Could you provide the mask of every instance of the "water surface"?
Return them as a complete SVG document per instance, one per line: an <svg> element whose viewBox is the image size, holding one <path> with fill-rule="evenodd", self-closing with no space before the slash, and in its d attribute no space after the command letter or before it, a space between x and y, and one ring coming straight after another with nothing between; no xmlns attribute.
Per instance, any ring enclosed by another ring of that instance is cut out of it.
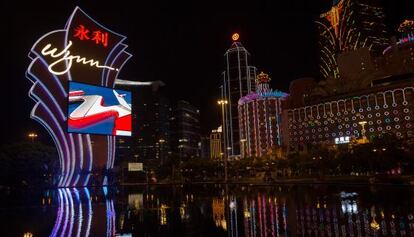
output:
<svg viewBox="0 0 414 237"><path fill-rule="evenodd" d="M1 225L0 236L143 236L309 236L414 236L414 189L410 187L326 185L288 185L284 186L211 185L165 186L136 186L109 188L73 188L67 189L2 191L0 195L0 221Z"/></svg>

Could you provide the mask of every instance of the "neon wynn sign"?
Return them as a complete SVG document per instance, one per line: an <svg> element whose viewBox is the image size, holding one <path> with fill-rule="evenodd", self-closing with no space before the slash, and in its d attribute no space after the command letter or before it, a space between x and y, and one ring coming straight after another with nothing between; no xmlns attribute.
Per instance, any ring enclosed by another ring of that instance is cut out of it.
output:
<svg viewBox="0 0 414 237"><path fill-rule="evenodd" d="M50 64L48 68L49 72L50 72L56 75L61 75L67 73L70 69L74 60L75 60L76 63L80 63L91 66L92 67L101 68L105 68L110 70L114 70L119 71L117 70L119 69L108 66L102 65L101 66L98 60L90 59L89 60L84 57L82 57L78 55L71 55L70 51L69 50L72 45L72 41L69 41L68 45L61 51L57 53L58 49L56 48L51 49L52 45L48 44L43 48L41 52L43 56L47 56L49 55L53 58L57 58L57 60ZM64 66L65 64L65 69L60 71L53 70L55 66L61 64L62 62ZM64 63L67 62L67 65Z"/></svg>

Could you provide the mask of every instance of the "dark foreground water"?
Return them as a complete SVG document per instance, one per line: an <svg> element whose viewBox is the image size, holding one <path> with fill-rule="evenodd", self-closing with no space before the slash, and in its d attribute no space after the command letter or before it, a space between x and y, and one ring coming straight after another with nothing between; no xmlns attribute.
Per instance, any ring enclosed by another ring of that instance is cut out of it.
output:
<svg viewBox="0 0 414 237"><path fill-rule="evenodd" d="M414 236L414 189L407 187L373 186L309 185L276 186L195 185L191 186L143 186L91 189L61 189L45 191L34 191L24 190L9 192L2 191L0 195L0 236L18 236L22 237L53 236L206 236L379 236Z"/></svg>

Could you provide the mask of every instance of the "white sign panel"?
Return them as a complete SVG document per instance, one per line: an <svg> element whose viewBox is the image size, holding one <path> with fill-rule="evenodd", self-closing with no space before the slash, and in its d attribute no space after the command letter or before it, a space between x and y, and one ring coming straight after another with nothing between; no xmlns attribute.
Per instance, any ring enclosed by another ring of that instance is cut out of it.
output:
<svg viewBox="0 0 414 237"><path fill-rule="evenodd" d="M143 163L128 163L128 171L143 171Z"/></svg>
<svg viewBox="0 0 414 237"><path fill-rule="evenodd" d="M348 136L343 137L335 138L335 144L345 144L350 142L350 137Z"/></svg>

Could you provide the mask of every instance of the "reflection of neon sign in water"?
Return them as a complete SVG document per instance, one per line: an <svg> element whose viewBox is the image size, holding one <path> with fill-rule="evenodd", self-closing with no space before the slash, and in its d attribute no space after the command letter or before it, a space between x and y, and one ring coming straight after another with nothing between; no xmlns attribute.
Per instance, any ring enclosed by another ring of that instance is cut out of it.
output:
<svg viewBox="0 0 414 237"><path fill-rule="evenodd" d="M341 201L341 205L342 213L357 213L358 211L357 203L355 199L354 199L358 194L354 192L342 192L340 193Z"/></svg>
<svg viewBox="0 0 414 237"><path fill-rule="evenodd" d="M74 59L76 63L81 63L86 65L89 64L89 66L99 68L103 68L111 70L115 70L118 71L118 69L100 64L98 60L89 59L89 60L84 57L82 57L78 55L71 55L70 51L69 50L72 45L72 41L69 41L68 45L61 51L57 53L55 53L59 50L56 48L50 49L52 45L48 44L43 48L41 52L43 56L48 56L48 55L53 58L58 58L58 59L49 65L48 68L49 72L50 72L56 75L62 75L66 73L70 70L72 66L73 61ZM66 69L59 71L54 70L55 66L60 65L58 64L64 65Z"/></svg>
<svg viewBox="0 0 414 237"><path fill-rule="evenodd" d="M115 236L115 211L113 201L109 199L106 200L106 216L93 215L94 208L102 208L102 205L93 206L91 202L91 197L88 188L78 189L73 189L63 188L58 190L58 207L55 224L50 235L51 237L58 236L90 236L92 222L97 223L105 223L98 219L102 217L106 218L107 228L107 236ZM95 235L97 233L91 233Z"/></svg>
<svg viewBox="0 0 414 237"><path fill-rule="evenodd" d="M272 236L280 236L282 235L287 236L287 218L288 212L285 201L278 202L278 198L259 194L256 199L254 198L249 201L246 197L243 203L244 215L244 228L246 236L260 236L265 235L269 232L272 233ZM237 225L237 219L234 215L234 221ZM235 211L237 208L237 204L236 206Z"/></svg>

